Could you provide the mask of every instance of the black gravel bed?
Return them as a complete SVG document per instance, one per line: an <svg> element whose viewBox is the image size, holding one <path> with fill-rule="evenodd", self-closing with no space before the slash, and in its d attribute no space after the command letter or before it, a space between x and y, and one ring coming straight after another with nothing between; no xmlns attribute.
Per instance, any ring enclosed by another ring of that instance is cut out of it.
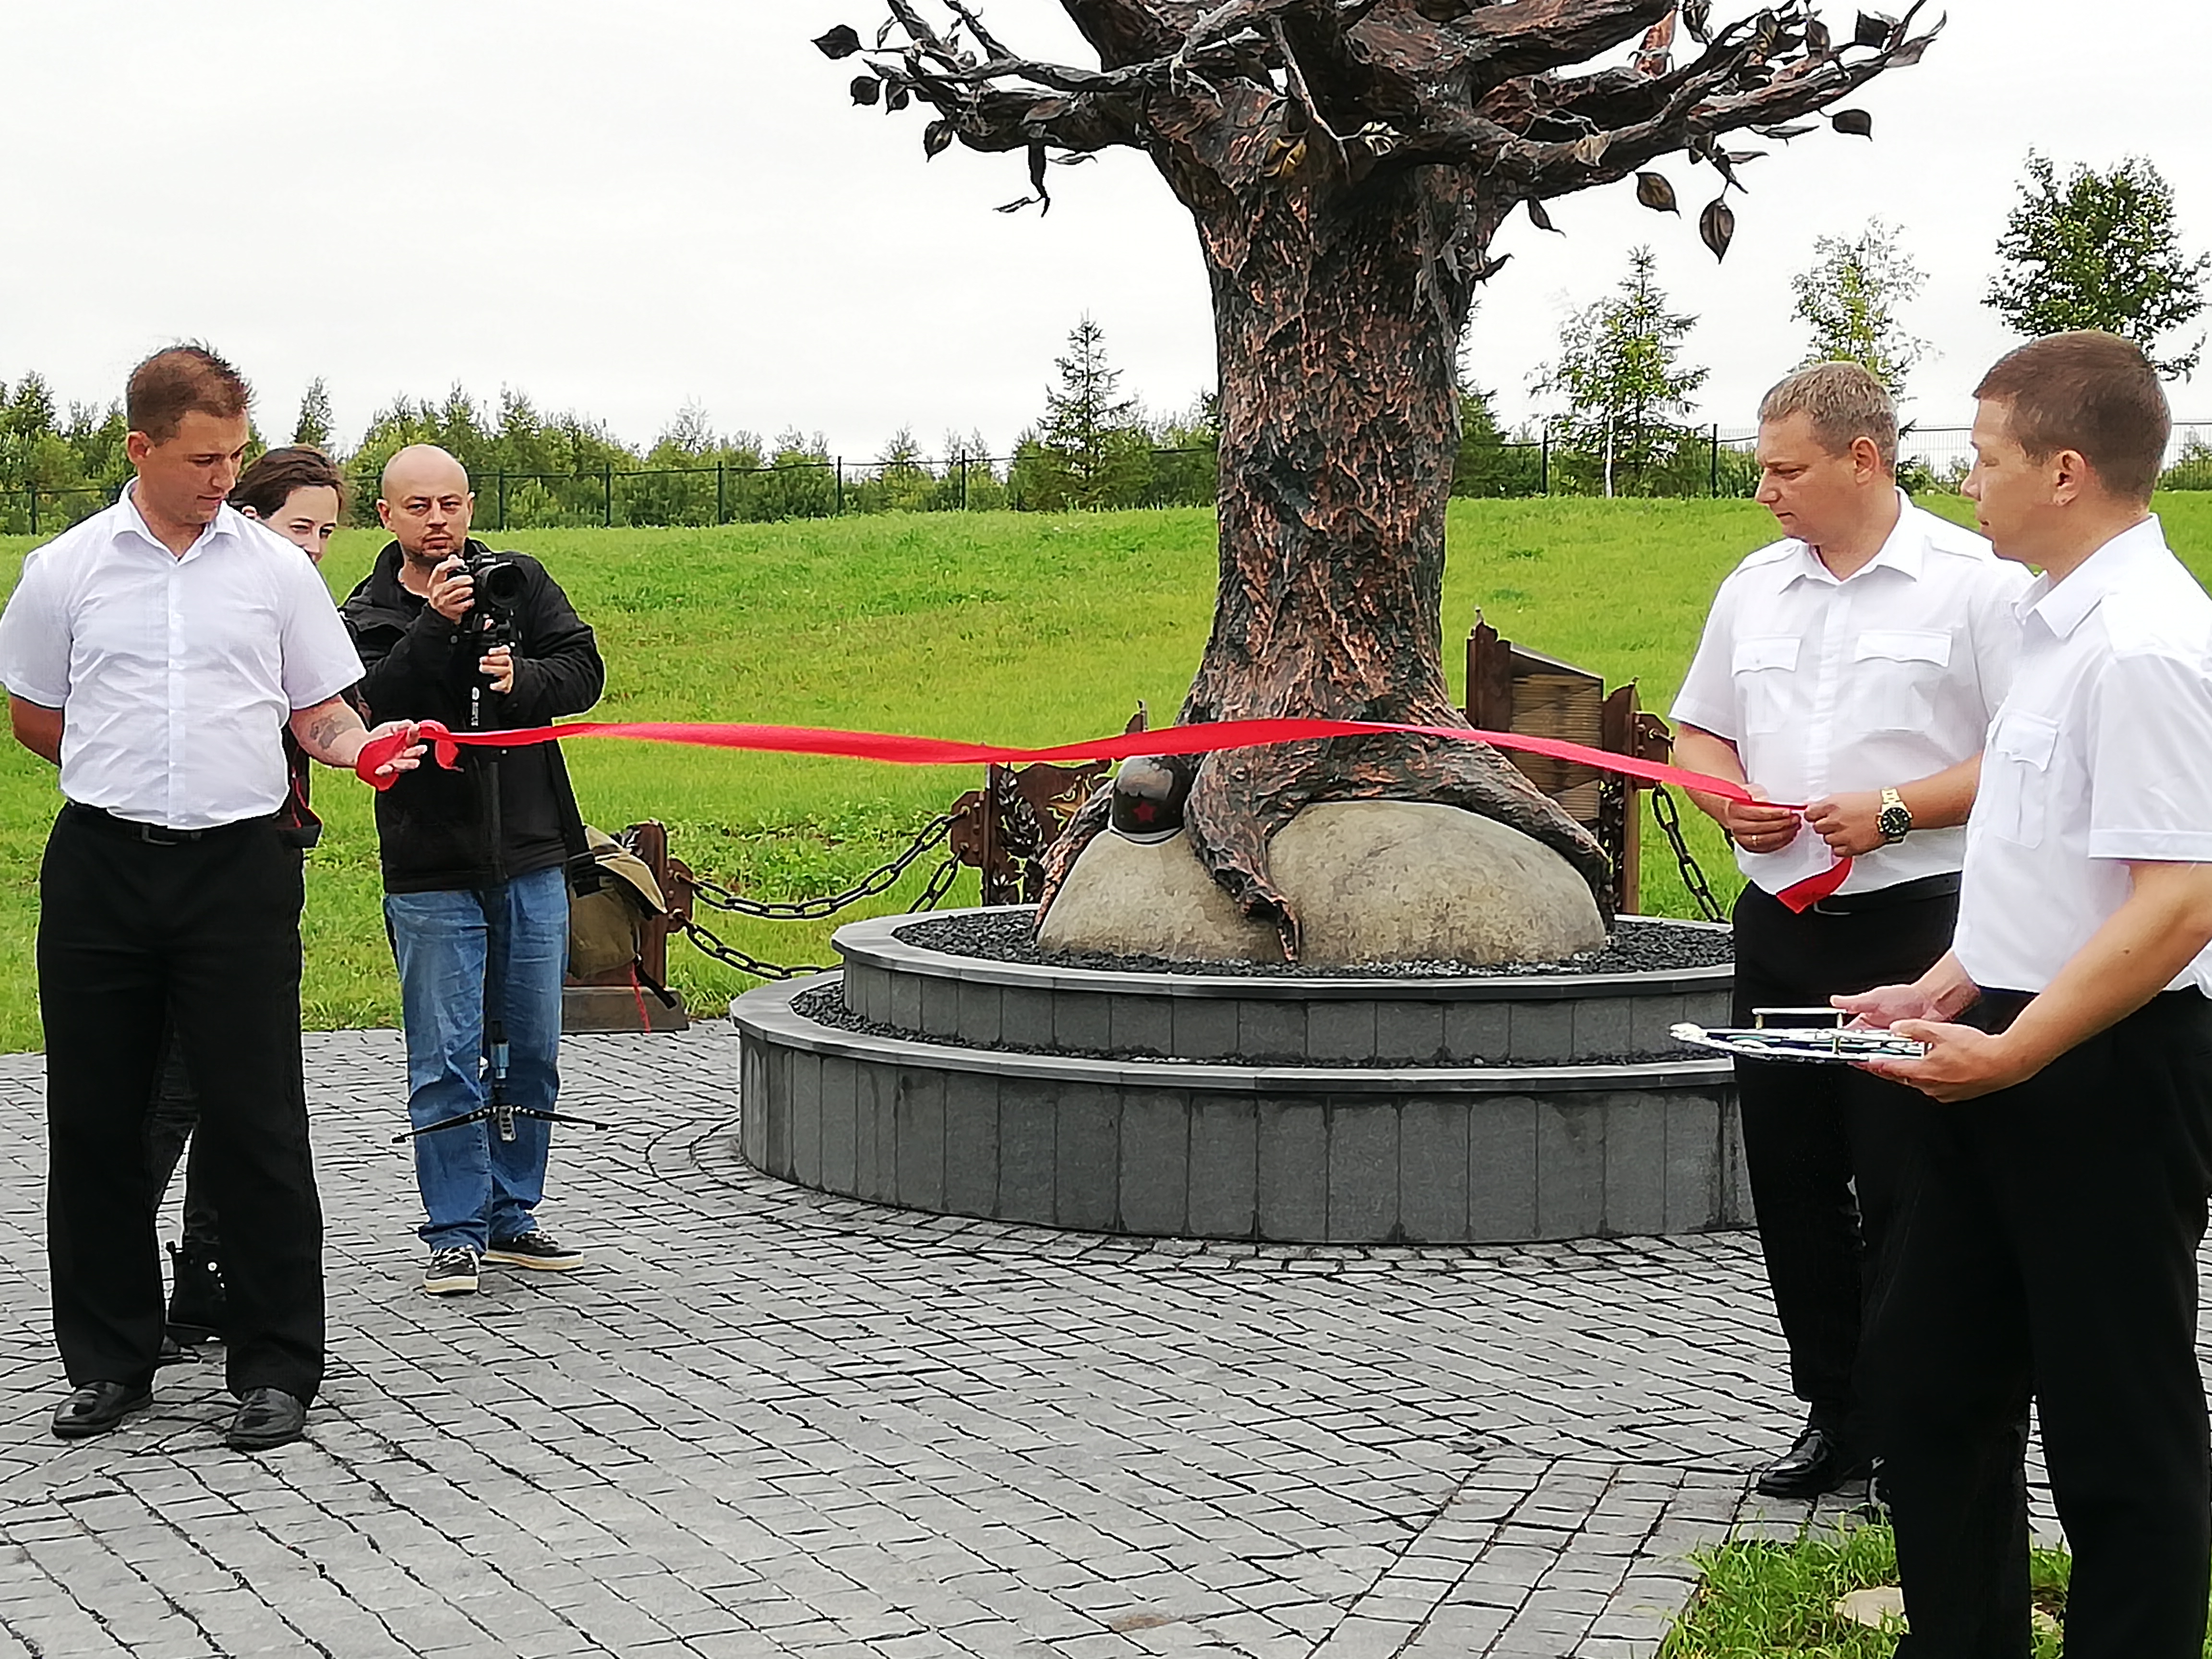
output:
<svg viewBox="0 0 2212 1659"><path fill-rule="evenodd" d="M1556 962L1481 966L1444 961L1416 961L1351 968L1270 961L1200 962L1095 951L1048 951L1034 938L1034 911L1022 908L981 915L933 917L895 929L893 936L905 944L954 955L1045 967L1112 972L1266 977L1400 980L1551 975L1595 975L1689 969L1732 963L1733 933L1634 917L1620 918L1607 946Z"/></svg>
<svg viewBox="0 0 2212 1659"><path fill-rule="evenodd" d="M1127 1050L1048 1047L998 1041L977 1042L960 1037L916 1031L866 1019L845 1006L838 986L812 988L794 996L790 1005L794 1012L818 1024L843 1032L946 1048L1114 1061L1164 1058L1182 1065L1284 1067L1287 1062L1231 1055L1192 1059L1138 1054ZM1364 1060L1310 1061L1310 1068L1376 1070L1456 1069L1489 1064L1481 1060L1420 1061L1371 1059ZM1628 1065L1705 1057L1677 1045L1663 1053L1600 1056L1576 1060L1571 1065ZM1526 1069L1559 1069L1556 1062Z"/></svg>

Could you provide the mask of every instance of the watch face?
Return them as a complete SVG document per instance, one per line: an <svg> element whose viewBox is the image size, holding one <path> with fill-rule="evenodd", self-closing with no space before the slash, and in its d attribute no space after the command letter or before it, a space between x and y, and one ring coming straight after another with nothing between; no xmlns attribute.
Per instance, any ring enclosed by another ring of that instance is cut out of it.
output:
<svg viewBox="0 0 2212 1659"><path fill-rule="evenodd" d="M1883 807L1878 816L1877 827L1887 840L1895 841L1903 839L1911 829L1912 822L1909 810L1899 804Z"/></svg>

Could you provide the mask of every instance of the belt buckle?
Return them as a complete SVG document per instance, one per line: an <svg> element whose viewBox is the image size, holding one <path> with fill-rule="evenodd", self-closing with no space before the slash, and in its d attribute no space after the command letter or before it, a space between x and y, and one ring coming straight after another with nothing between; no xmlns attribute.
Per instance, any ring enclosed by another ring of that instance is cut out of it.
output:
<svg viewBox="0 0 2212 1659"><path fill-rule="evenodd" d="M156 846L173 846L182 844L197 838L191 832L173 831L163 826L142 823L137 825L137 838L146 844Z"/></svg>

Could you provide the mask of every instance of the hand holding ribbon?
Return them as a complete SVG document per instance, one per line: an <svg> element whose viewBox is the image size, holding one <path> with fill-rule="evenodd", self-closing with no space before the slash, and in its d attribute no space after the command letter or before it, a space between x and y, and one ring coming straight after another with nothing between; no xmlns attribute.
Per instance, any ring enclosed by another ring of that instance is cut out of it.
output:
<svg viewBox="0 0 2212 1659"><path fill-rule="evenodd" d="M380 792L389 789L401 774L417 766L425 750L416 736L421 728L415 722L393 720L370 730L357 753L353 768L357 776Z"/></svg>

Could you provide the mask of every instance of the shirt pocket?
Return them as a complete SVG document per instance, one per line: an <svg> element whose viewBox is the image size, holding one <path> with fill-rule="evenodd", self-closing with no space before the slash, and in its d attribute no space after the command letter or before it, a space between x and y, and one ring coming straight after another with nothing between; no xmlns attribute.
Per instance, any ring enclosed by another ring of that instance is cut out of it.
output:
<svg viewBox="0 0 2212 1659"><path fill-rule="evenodd" d="M1949 667L1953 637L1948 630L1870 629L1859 634L1855 650L1850 703L1863 729L1871 732L1927 731L1935 720L1936 693Z"/></svg>
<svg viewBox="0 0 2212 1659"><path fill-rule="evenodd" d="M2045 833L2051 768L2059 732L2057 722L2039 715L2010 710L2002 713L1991 733L1984 760L1976 813L1985 814L1990 832L2001 838L2030 848L2039 845Z"/></svg>
<svg viewBox="0 0 2212 1659"><path fill-rule="evenodd" d="M1779 732L1788 724L1796 707L1796 672L1802 642L1796 635L1750 637L1736 641L1732 657L1732 676L1741 712L1746 736Z"/></svg>

